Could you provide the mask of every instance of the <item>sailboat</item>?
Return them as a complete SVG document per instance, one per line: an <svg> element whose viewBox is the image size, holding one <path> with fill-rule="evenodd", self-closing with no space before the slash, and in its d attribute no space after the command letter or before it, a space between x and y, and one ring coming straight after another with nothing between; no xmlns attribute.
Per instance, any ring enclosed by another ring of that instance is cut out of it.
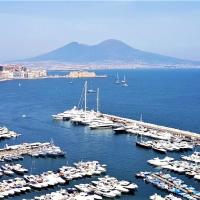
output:
<svg viewBox="0 0 200 200"><path fill-rule="evenodd" d="M99 113L99 88L97 88L97 92L96 101L96 112Z"/></svg>
<svg viewBox="0 0 200 200"><path fill-rule="evenodd" d="M127 87L128 86L125 75L124 78L121 82L122 84L122 86Z"/></svg>
<svg viewBox="0 0 200 200"><path fill-rule="evenodd" d="M115 84L119 84L120 83L118 73L117 74Z"/></svg>
<svg viewBox="0 0 200 200"><path fill-rule="evenodd" d="M87 90L87 93L96 93L96 92L91 86L91 88Z"/></svg>

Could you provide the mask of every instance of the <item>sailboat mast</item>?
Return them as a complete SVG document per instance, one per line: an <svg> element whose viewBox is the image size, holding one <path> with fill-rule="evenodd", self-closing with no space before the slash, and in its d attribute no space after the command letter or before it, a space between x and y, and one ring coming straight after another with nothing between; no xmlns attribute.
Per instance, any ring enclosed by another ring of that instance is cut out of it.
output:
<svg viewBox="0 0 200 200"><path fill-rule="evenodd" d="M141 133L141 143L143 140L143 136L142 138L143 135ZM141 112L140 120L142 123L142 114Z"/></svg>
<svg viewBox="0 0 200 200"><path fill-rule="evenodd" d="M85 115L86 115L87 103L87 82L86 80L85 85L84 98L85 101L84 102L85 105L84 106Z"/></svg>
<svg viewBox="0 0 200 200"><path fill-rule="evenodd" d="M97 107L96 110L97 108L97 114L99 111L99 88L97 88L97 99L96 97L97 105L96 103Z"/></svg>

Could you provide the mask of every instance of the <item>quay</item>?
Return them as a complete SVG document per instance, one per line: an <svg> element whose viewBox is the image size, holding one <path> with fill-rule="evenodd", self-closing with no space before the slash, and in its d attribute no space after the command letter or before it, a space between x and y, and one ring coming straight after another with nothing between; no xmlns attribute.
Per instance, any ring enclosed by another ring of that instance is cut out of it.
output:
<svg viewBox="0 0 200 200"><path fill-rule="evenodd" d="M83 125L88 125L92 129L104 129L106 128L113 129L116 134L121 133L135 134L136 135L144 136L155 139L164 140L171 140L176 141L185 140L190 142L194 145L200 145L200 134L192 132L177 129L149 123L121 117L107 114L94 111L90 111L81 109L75 107L71 109L55 115L52 115L53 119L66 121L69 120L74 124Z"/></svg>
<svg viewBox="0 0 200 200"><path fill-rule="evenodd" d="M174 128L167 127L150 123L145 122L131 119L108 114L101 114L106 117L107 117L113 121L116 122L124 124L125 126L128 125L133 124L144 127L145 128L154 130L159 132L159 131L164 133L168 133L174 136L175 137L180 137L178 138L184 137L193 140L198 140L196 141L200 142L200 134L188 131L186 131Z"/></svg>
<svg viewBox="0 0 200 200"><path fill-rule="evenodd" d="M200 134L188 131L181 130L174 128L167 127L150 123L144 122L143 123L142 118L140 121L132 119L117 116L99 112L99 88L97 89L96 100L96 111L92 110L91 111L87 110L87 100L88 86L86 81L84 85L79 103L85 104L83 109L79 109L75 107L71 109L55 115L52 115L53 119L60 120L71 120L74 124L83 125L88 125L92 129L103 129L107 128L109 129L113 129L115 133L126 133L144 136L156 139L169 140L179 140L177 141L183 140L190 141L196 145L200 145Z"/></svg>

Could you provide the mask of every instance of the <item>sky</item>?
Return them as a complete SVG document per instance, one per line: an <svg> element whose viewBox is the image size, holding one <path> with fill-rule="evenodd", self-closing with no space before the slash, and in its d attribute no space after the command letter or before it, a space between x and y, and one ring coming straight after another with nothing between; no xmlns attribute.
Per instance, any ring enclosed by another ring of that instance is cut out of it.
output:
<svg viewBox="0 0 200 200"><path fill-rule="evenodd" d="M26 58L42 54L48 52L71 42L75 41L88 44L95 44L107 39L116 39L121 40L135 48L156 53L172 56L185 59L196 60L200 60L200 1L144 1L82 1L33 1L5 1L0 0L0 62Z"/></svg>

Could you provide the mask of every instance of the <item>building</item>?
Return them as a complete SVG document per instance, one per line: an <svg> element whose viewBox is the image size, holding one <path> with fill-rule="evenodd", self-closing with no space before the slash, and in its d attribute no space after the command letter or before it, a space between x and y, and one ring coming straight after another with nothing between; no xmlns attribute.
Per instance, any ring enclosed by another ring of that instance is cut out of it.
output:
<svg viewBox="0 0 200 200"><path fill-rule="evenodd" d="M4 70L4 67L2 66L0 66L0 72Z"/></svg>
<svg viewBox="0 0 200 200"><path fill-rule="evenodd" d="M45 70L38 70L27 68L22 65L16 64L8 64L4 66L0 66L0 80L15 79L29 79L42 78L47 76L47 71Z"/></svg>

